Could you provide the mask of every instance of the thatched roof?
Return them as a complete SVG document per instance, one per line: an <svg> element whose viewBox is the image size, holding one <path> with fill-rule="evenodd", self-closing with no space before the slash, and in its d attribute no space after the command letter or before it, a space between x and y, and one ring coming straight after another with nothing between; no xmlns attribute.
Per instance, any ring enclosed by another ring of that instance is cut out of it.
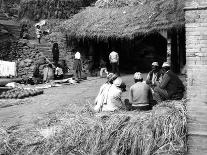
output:
<svg viewBox="0 0 207 155"><path fill-rule="evenodd" d="M138 35L145 33L150 33L156 31L170 29L177 27L183 26L184 22L184 10L183 12L184 4L183 0L146 0L142 3L131 3L125 4L121 3L121 6L115 7L117 5L104 5L96 2L97 5L93 7L88 7L84 10L78 14L74 15L72 19L65 21L62 25L63 30L67 32L68 36L82 38L89 37L102 39L110 37L121 38L132 38Z"/></svg>

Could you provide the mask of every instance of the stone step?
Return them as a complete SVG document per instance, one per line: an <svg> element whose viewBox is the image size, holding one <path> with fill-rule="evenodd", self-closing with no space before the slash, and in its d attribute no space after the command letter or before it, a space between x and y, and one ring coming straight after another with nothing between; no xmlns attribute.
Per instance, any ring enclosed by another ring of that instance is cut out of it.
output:
<svg viewBox="0 0 207 155"><path fill-rule="evenodd" d="M46 47L49 48L49 47L52 48L52 45L50 44L43 44L39 43L41 44L36 44L36 47L41 48L39 47L43 48L41 47L46 48Z"/></svg>

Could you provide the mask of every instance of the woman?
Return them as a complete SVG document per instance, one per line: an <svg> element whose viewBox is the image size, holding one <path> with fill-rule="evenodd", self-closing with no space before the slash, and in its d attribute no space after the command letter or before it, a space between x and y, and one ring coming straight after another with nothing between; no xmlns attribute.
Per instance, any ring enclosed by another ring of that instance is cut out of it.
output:
<svg viewBox="0 0 207 155"><path fill-rule="evenodd" d="M46 83L52 81L50 80L54 80L54 71L52 67L52 64L48 64L48 66L43 69L43 73L44 77L43 78L43 82L45 82Z"/></svg>
<svg viewBox="0 0 207 155"><path fill-rule="evenodd" d="M101 112L104 104L106 104L107 100L107 95L110 87L112 86L113 82L117 77L117 75L112 73L109 73L107 77L107 79L106 83L105 83L101 86L98 94L95 100L95 105L94 110L97 112Z"/></svg>
<svg viewBox="0 0 207 155"><path fill-rule="evenodd" d="M56 67L59 61L59 50L58 43L54 43L52 48L53 60L54 63Z"/></svg>

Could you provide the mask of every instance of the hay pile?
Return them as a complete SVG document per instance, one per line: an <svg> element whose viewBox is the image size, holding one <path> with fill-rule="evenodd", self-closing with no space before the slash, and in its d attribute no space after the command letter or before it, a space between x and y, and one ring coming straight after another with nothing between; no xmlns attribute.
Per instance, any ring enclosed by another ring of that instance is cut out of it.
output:
<svg viewBox="0 0 207 155"><path fill-rule="evenodd" d="M68 113L55 116L50 119L40 123L35 128L14 130L0 130L0 154L54 154L87 155L109 155L113 154L120 155L148 155L165 153L174 154L183 154L186 150L186 115L185 102L166 102L157 106L150 112L130 112L104 113L96 114L88 108L77 113Z"/></svg>

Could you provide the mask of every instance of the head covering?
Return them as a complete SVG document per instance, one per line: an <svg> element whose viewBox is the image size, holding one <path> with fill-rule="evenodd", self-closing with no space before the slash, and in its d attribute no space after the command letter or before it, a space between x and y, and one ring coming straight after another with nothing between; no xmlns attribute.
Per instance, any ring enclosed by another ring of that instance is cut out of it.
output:
<svg viewBox="0 0 207 155"><path fill-rule="evenodd" d="M152 66L159 66L158 63L159 62L154 62L153 61Z"/></svg>
<svg viewBox="0 0 207 155"><path fill-rule="evenodd" d="M122 82L122 79L119 77L117 77L113 82L114 85L118 87L121 86Z"/></svg>
<svg viewBox="0 0 207 155"><path fill-rule="evenodd" d="M170 67L170 64L168 62L164 62L162 66L163 67Z"/></svg>
<svg viewBox="0 0 207 155"><path fill-rule="evenodd" d="M118 76L117 75L113 73L109 73L107 76L107 78L109 82L113 82Z"/></svg>
<svg viewBox="0 0 207 155"><path fill-rule="evenodd" d="M76 52L75 55L75 59L80 59L81 56L79 52Z"/></svg>
<svg viewBox="0 0 207 155"><path fill-rule="evenodd" d="M142 80L143 78L141 73L140 72L136 72L134 75L134 79L138 80Z"/></svg>

